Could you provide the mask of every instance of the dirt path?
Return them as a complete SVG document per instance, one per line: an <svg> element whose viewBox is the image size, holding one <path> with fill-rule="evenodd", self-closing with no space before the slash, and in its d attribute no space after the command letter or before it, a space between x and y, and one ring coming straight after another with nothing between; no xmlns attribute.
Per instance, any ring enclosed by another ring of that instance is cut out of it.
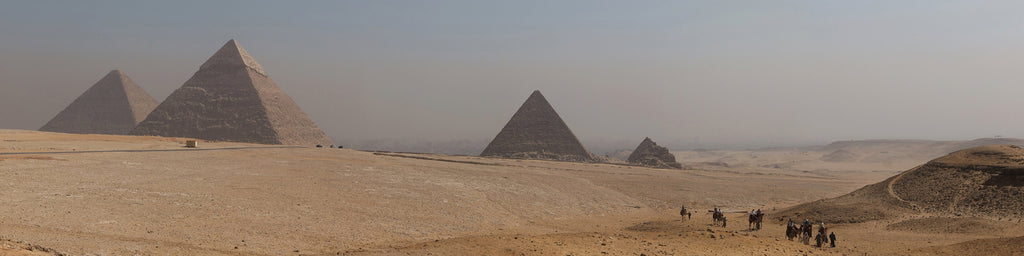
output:
<svg viewBox="0 0 1024 256"><path fill-rule="evenodd" d="M909 170L903 172L899 174L894 178L887 184L887 192L894 198L903 203L910 205L913 209L922 210L917 205L909 201L902 199L894 190L894 184L901 179L907 174L917 170L924 165L920 165Z"/></svg>

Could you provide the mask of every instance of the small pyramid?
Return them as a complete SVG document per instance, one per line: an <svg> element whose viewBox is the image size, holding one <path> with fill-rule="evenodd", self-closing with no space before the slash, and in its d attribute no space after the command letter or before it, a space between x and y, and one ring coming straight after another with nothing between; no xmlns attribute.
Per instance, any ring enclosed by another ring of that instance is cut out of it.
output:
<svg viewBox="0 0 1024 256"><path fill-rule="evenodd" d="M251 55L232 39L223 46L201 66L195 74L146 117L131 133L135 135L151 135L171 137L187 137L218 141L229 141L270 144L306 145L319 144L328 145L333 144L328 137L264 71Z"/></svg>
<svg viewBox="0 0 1024 256"><path fill-rule="evenodd" d="M534 91L481 154L481 156L492 156L508 158L543 159L569 161L591 162L595 159L582 145L564 122L539 91Z"/></svg>
<svg viewBox="0 0 1024 256"><path fill-rule="evenodd" d="M119 70L112 70L38 130L43 131L86 134L109 134L122 135L127 134L155 108L159 103L123 72Z"/></svg>
<svg viewBox="0 0 1024 256"><path fill-rule="evenodd" d="M652 140L648 137L645 138L630 155L628 158L628 163L657 168L668 168L681 169L682 165L676 161L675 157L667 148L659 146Z"/></svg>

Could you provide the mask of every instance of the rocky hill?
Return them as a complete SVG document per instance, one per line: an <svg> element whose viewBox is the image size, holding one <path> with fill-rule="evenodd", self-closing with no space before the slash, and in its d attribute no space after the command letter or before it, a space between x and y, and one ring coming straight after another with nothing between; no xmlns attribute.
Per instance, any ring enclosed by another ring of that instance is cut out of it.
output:
<svg viewBox="0 0 1024 256"><path fill-rule="evenodd" d="M897 215L911 213L921 213L940 216L966 216L990 218L1020 218L1024 209L1024 149L1011 145L988 145L961 150L936 159L878 183L869 185L843 196L820 200L791 207L782 211L777 219L781 221L789 218L798 219L806 218L834 223L852 223L889 218Z"/></svg>

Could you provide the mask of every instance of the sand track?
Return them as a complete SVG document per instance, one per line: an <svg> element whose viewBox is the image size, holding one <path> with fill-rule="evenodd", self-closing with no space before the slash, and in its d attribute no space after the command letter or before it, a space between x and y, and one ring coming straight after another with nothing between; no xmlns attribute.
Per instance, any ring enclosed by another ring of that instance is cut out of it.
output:
<svg viewBox="0 0 1024 256"><path fill-rule="evenodd" d="M915 204L902 198L896 193L894 189L894 185L904 177L908 173L916 171L924 165L920 165L897 175L889 181L886 185L887 191L890 196L900 202L911 206L911 208L917 210L921 209Z"/></svg>

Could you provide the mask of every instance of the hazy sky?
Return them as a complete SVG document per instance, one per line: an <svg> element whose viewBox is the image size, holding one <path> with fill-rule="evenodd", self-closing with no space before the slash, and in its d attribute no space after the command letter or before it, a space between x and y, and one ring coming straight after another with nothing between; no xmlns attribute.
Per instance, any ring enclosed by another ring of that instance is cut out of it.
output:
<svg viewBox="0 0 1024 256"><path fill-rule="evenodd" d="M337 140L396 139L450 140L463 139L490 141L532 91L539 88L583 143L607 140L631 141L622 148L634 147L645 135L674 146L777 146L823 143L836 140L885 138L966 139L999 135L1024 138L1024 1L481 1L453 1L11 1L0 7L0 128L37 129L113 68L123 70L159 101L179 87L228 39L237 39L276 81L323 130Z"/></svg>

